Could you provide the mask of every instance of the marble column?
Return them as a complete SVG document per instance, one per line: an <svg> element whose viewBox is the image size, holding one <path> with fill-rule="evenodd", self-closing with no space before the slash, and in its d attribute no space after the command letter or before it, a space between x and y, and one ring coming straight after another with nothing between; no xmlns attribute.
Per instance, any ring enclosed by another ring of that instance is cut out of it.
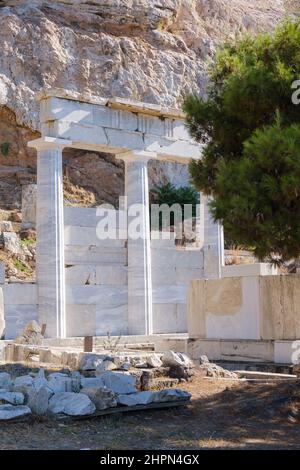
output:
<svg viewBox="0 0 300 470"><path fill-rule="evenodd" d="M64 248L63 185L62 154L63 148L71 144L68 140L46 137L29 142L29 146L37 149L37 206L36 210L37 248L36 271L37 275L39 323L46 324L46 336L53 338L66 338L65 291L65 277Z"/></svg>
<svg viewBox="0 0 300 470"><path fill-rule="evenodd" d="M125 195L127 199L128 235L128 333L134 335L149 335L153 333L152 299L151 253L149 202L148 172L147 165L150 159L156 158L156 153L139 151L117 156L125 161Z"/></svg>
<svg viewBox="0 0 300 470"><path fill-rule="evenodd" d="M209 205L210 198L201 193L200 196L200 214L201 233L203 237L204 267L204 278L209 279L220 278L222 275L222 266L224 266L224 243L223 226L215 222L214 221L210 212Z"/></svg>

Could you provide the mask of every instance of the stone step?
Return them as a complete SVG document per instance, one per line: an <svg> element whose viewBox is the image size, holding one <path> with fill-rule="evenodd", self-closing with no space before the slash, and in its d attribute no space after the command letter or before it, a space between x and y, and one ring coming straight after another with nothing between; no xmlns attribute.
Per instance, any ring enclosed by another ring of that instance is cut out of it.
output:
<svg viewBox="0 0 300 470"><path fill-rule="evenodd" d="M271 363L269 362L245 362L217 361L213 361L218 365L223 368L230 371L251 371L256 372L256 371L269 373L290 374L296 374L295 370L293 365Z"/></svg>
<svg viewBox="0 0 300 470"><path fill-rule="evenodd" d="M235 370L234 372L237 374L239 378L253 379L258 380L298 380L298 379L297 375L289 374L284 374L267 372L251 371L247 371Z"/></svg>

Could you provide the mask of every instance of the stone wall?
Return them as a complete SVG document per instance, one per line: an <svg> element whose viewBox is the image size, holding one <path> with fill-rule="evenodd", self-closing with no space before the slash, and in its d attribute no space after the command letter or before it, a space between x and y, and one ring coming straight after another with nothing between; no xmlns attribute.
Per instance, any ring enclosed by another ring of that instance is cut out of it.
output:
<svg viewBox="0 0 300 470"><path fill-rule="evenodd" d="M24 330L24 328L29 321L38 319L37 294L37 288L36 284L27 282L26 283L18 282L3 285L4 306L5 310L5 338L10 339L15 337Z"/></svg>
<svg viewBox="0 0 300 470"><path fill-rule="evenodd" d="M100 335L105 335L108 331L112 334L127 334L127 248L127 240L98 240L95 227L101 218L96 214L96 209L71 207L65 207L65 253L67 296L67 336ZM191 279L201 278L203 274L203 253L198 249L177 249L174 240L152 240L153 319L154 333L174 333L187 331L186 313L186 304L188 285ZM124 237L125 227L117 224L117 227Z"/></svg>
<svg viewBox="0 0 300 470"><path fill-rule="evenodd" d="M300 297L300 275L295 275L250 275L243 277L229 277L213 280L200 280L192 281L189 292L188 309L188 330L191 338L242 340L274 340L293 341L300 338L300 317L299 313Z"/></svg>

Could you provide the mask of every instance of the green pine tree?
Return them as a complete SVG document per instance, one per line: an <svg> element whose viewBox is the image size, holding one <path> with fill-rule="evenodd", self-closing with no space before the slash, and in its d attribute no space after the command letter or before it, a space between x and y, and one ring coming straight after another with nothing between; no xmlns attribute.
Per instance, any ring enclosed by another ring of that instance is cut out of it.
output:
<svg viewBox="0 0 300 470"><path fill-rule="evenodd" d="M277 263L300 256L300 107L292 103L293 82L300 79L300 20L286 22L278 27L273 34L262 34L255 38L246 37L233 44L224 46L217 56L210 73L210 84L207 100L197 96L188 96L183 106L187 116L187 125L191 134L197 141L205 144L202 161L191 161L190 170L192 181L198 190L213 195L212 212L215 218L224 224L225 235L239 245L252 246L259 260L268 258Z"/></svg>

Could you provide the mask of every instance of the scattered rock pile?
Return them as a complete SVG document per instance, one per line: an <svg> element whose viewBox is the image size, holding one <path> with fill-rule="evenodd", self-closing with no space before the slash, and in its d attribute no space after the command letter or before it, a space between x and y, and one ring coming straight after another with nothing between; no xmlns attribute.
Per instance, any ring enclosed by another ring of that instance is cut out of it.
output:
<svg viewBox="0 0 300 470"><path fill-rule="evenodd" d="M223 378L234 379L234 380L239 378L237 374L236 373L223 368L214 363L209 362L209 360L206 356L202 355L200 359L200 370L204 372L207 377L216 378Z"/></svg>
<svg viewBox="0 0 300 470"><path fill-rule="evenodd" d="M187 401L192 396L188 392L178 389L168 388L154 389L157 384L156 380L168 371L177 371L179 375L191 378L194 365L186 355L169 351L164 354L153 354L146 357L144 362L126 356L90 353L82 356L79 371L72 371L56 372L47 374L43 368L25 375L14 377L6 372L0 373L0 420L10 420L19 419L32 414L41 416L46 415L50 417L75 416L92 416L103 410L120 406L133 406L176 401ZM170 385L178 384L179 379L171 379ZM161 381L162 385L168 381L166 377L165 382Z"/></svg>

